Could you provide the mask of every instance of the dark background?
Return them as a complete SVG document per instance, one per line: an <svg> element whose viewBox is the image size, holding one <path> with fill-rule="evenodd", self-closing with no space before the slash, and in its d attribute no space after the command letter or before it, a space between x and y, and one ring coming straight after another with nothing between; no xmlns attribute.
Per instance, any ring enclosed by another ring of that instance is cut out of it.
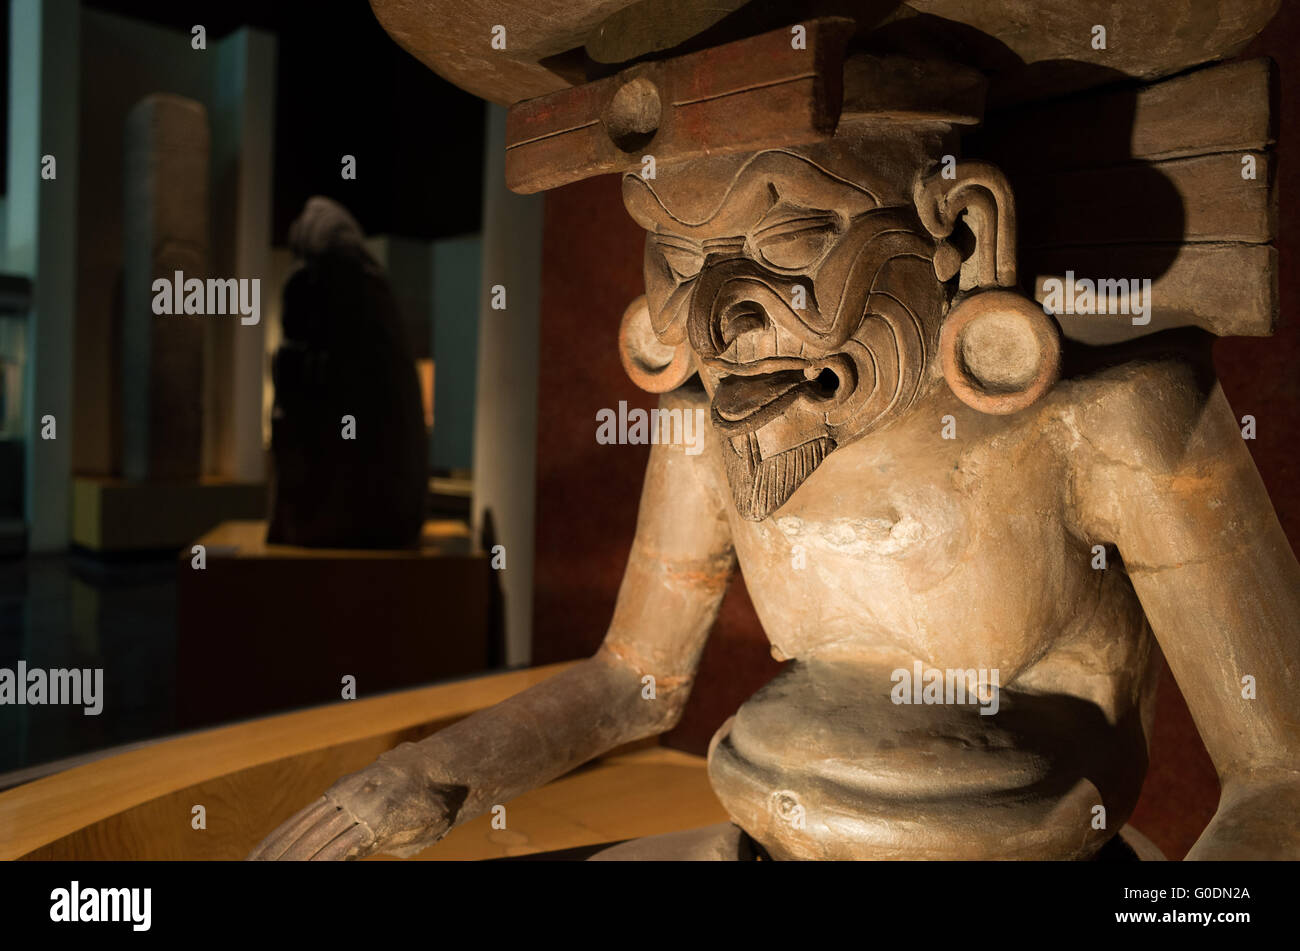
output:
<svg viewBox="0 0 1300 951"><path fill-rule="evenodd" d="M348 207L367 234L388 234L428 240L480 230L484 102L446 82L399 48L380 25L364 0L88 0L87 7L188 32L198 23L206 27L208 44L246 24L277 35L273 244L286 245L288 227L310 196L320 194L338 199ZM360 172L356 180L342 181L338 164L343 154L355 154ZM7 36L1 48L7 58Z"/></svg>

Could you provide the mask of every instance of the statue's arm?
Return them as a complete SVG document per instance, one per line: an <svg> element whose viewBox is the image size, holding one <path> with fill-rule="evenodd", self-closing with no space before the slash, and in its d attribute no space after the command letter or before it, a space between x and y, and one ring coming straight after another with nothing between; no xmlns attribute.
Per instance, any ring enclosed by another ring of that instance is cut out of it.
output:
<svg viewBox="0 0 1300 951"><path fill-rule="evenodd" d="M548 680L418 742L402 744L365 769L340 780L318 801L275 830L250 857L266 859L351 858L380 851L407 856L430 846L454 827L615 747L671 728L682 714L707 635L715 618L735 561L721 495L710 468L711 441L696 455L683 445L653 446L642 492L635 538L606 638L594 656ZM690 411L705 404L686 390L661 397L661 407Z"/></svg>
<svg viewBox="0 0 1300 951"><path fill-rule="evenodd" d="M1094 401L1077 416L1090 461L1078 475L1095 530L1113 539L1218 773L1223 788L1217 813L1189 854L1188 859L1300 858L1300 567L1285 537L1230 407L1206 367L1176 364L1147 369L1119 388L1117 398Z"/></svg>

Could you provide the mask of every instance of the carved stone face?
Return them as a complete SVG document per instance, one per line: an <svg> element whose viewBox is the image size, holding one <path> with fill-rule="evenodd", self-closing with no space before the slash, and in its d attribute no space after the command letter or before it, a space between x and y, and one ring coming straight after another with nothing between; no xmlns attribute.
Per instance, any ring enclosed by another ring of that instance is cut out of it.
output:
<svg viewBox="0 0 1300 951"><path fill-rule="evenodd" d="M738 512L748 520L762 520L781 506L832 450L899 417L912 404L927 377L946 295L933 270L934 243L897 187L878 181L857 151L825 145L804 150L778 150L712 160L708 175L695 162L690 174L646 181L633 174L624 178L624 199L630 213L648 231L645 258L647 306L655 337L669 347L689 346L712 404L712 421L723 442L727 475Z"/></svg>

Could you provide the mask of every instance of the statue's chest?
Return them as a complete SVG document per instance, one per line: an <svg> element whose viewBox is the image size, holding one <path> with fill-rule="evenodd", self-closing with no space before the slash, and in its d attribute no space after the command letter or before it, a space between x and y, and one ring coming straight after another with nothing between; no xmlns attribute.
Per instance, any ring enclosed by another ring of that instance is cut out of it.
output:
<svg viewBox="0 0 1300 951"><path fill-rule="evenodd" d="M839 592L847 596L883 585L897 591L919 592L941 582L970 557L978 538L974 531L979 519L966 500L940 479L894 478L864 469L850 484L836 478L821 479L816 472L780 510L761 522L732 521L738 557L747 579L762 578L766 584L785 591L804 590L821 597Z"/></svg>
<svg viewBox="0 0 1300 951"><path fill-rule="evenodd" d="M733 519L733 537L746 584L770 639L785 656L799 656L828 643L856 642L887 643L923 656L966 653L993 644L1010 656L1034 650L1033 639L1059 627L1065 616L1055 609L1054 588L1073 587L1086 565L1067 541L1051 486L1013 485L993 453L978 462L940 445L928 451L894 455L885 449L830 458L777 513L759 523Z"/></svg>

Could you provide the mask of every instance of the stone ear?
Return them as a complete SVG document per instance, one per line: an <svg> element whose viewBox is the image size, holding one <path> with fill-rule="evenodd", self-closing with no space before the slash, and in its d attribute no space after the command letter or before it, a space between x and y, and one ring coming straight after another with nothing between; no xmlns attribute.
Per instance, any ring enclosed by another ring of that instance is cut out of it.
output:
<svg viewBox="0 0 1300 951"><path fill-rule="evenodd" d="M1016 219L1013 194L1004 174L993 165L983 162L958 162L945 171L918 178L913 191L914 202L921 221L934 238L941 240L934 266L941 280L948 280L960 265L960 289L964 291L993 287L1014 287L1016 283ZM958 250L946 241L962 216L975 241L973 252L963 260Z"/></svg>
<svg viewBox="0 0 1300 951"><path fill-rule="evenodd" d="M928 231L939 241L934 258L935 275L943 282L960 272L960 295L951 303L941 329L939 347L943 374L954 394L973 409L990 414L1008 414L1024 409L1046 394L1059 377L1061 352L1060 329L1039 305L1014 290L1017 284L1014 198L1004 175L994 166L980 162L962 162L951 168L951 177L938 173L917 180L913 193L918 214ZM976 243L966 259L948 239L962 216Z"/></svg>
<svg viewBox="0 0 1300 951"><path fill-rule="evenodd" d="M642 389L654 393L670 392L685 383L696 371L689 344L684 340L675 346L665 344L659 340L653 329L645 295L641 295L632 301L625 310L619 329L619 353L625 370L633 382Z"/></svg>

